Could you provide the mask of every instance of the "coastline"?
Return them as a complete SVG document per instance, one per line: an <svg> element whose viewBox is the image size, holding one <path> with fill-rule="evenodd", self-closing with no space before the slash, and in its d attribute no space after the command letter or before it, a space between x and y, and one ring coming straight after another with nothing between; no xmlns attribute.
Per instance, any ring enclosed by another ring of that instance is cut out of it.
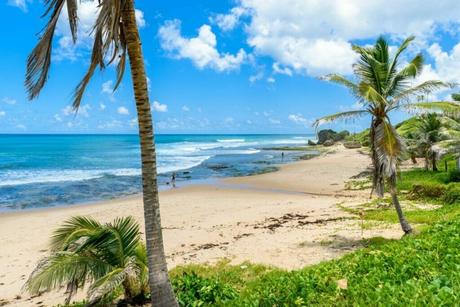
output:
<svg viewBox="0 0 460 307"><path fill-rule="evenodd" d="M287 269L293 269L335 258L360 246L361 230L356 220L349 219L349 215L338 208L337 204L343 201L360 203L368 196L367 191L345 191L345 181L366 169L371 160L356 149L346 149L339 145L328 149L325 153L311 159L280 165L278 171L257 175L219 179L216 184L189 185L160 192L165 247L169 268L187 263L214 263L225 258L236 264L246 261L276 266ZM119 216L133 215L143 227L142 199L139 195L87 204L0 213L0 240L4 243L0 253L0 288L1 298L10 302L9 306L22 306L41 302L47 306L63 302L62 293L47 293L31 299L25 293L21 293L21 287L39 259L47 254L48 242L52 231L67 218L76 215L90 215L103 222ZM391 238L401 237L399 227L384 229L365 230L365 238L379 235ZM322 244L327 240L339 242L336 244Z"/></svg>

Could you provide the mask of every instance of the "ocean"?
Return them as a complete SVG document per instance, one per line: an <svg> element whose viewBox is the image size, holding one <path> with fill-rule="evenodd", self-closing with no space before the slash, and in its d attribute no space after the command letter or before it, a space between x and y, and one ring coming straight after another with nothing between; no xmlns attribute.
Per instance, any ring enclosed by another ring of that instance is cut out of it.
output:
<svg viewBox="0 0 460 307"><path fill-rule="evenodd" d="M141 177L138 135L0 135L0 211L18 210L86 203L136 194L141 192ZM211 181L217 178L233 176L242 176L272 171L276 169L275 164L291 162L306 153L297 151L284 151L284 158L281 157L281 151L272 148L287 146L305 145L309 139L315 139L314 135L160 135L156 135L157 157L160 190L168 188L172 172L176 173L178 186L196 182ZM311 154L317 153L312 149Z"/></svg>

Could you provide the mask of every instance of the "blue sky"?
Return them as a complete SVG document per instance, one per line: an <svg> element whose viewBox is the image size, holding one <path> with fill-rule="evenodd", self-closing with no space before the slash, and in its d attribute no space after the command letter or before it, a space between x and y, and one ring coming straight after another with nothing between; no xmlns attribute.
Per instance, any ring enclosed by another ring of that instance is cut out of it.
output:
<svg viewBox="0 0 460 307"><path fill-rule="evenodd" d="M311 122L320 116L355 108L355 101L343 88L318 80L319 76L333 72L351 75L351 64L357 59L350 48L352 43L369 44L380 34L386 34L395 46L406 36L414 34L418 37L408 56L421 51L425 54L427 62L420 80L437 79L460 83L460 22L460 1L454 0L421 1L405 0L402 6L400 0L373 1L309 0L237 0L229 1L199 0L140 1L136 2L138 20L150 86L150 95L157 133L311 133ZM79 114L75 117L69 107L73 89L83 75L88 62L91 38L88 34L96 11L95 2L83 1L79 8L80 20L79 40L76 46L69 44L69 31L64 17L60 20L54 46L52 66L48 83L38 99L28 102L23 85L26 57L36 42L36 35L44 25L42 0L0 0L0 16L2 43L0 60L0 133L133 133L137 132L136 119L129 72L125 76L119 91L111 93L115 71L110 68L94 77L85 95ZM367 126L368 118L353 122L336 124L330 127L358 131ZM439 92L432 99L446 99L448 92ZM405 117L401 114L395 114L393 120L398 121Z"/></svg>

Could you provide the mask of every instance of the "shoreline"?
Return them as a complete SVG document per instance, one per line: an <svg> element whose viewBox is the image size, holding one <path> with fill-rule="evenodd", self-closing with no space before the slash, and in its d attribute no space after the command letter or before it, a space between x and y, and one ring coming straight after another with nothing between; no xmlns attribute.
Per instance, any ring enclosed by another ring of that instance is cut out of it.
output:
<svg viewBox="0 0 460 307"><path fill-rule="evenodd" d="M204 179L193 179L180 181L176 182L176 188L173 188L166 184L160 185L158 186L159 193L163 193L167 191L181 189L193 186L223 186L227 179L233 179L249 177L275 173L280 171L281 167L303 161L305 160L296 159L298 160L295 160L277 164L273 164L257 170L250 174L239 176L232 176L212 177ZM22 209L0 209L0 216L7 214L34 212L45 212L48 210L78 207L94 206L108 204L115 201L128 201L134 198L138 199L142 197L142 193L136 193L134 194L125 195L85 202L78 202L70 204L66 203L58 205L39 207L34 207ZM320 156L323 154L320 150L311 150L308 145L305 149L306 152L317 151L318 155L312 155L312 157L306 160L310 160ZM178 170L179 174L181 172L187 171L190 169ZM300 150L295 150L300 152Z"/></svg>
<svg viewBox="0 0 460 307"><path fill-rule="evenodd" d="M160 192L161 213L165 248L169 268L189 263L214 263L227 258L234 264L247 261L289 269L295 269L338 257L361 246L361 231L359 225L336 205L342 201L349 203L359 203L368 196L367 192L345 190L345 181L367 168L370 161L368 157L352 149L346 149L339 145L312 159L298 161L280 165L278 171L259 175L219 179L215 185L191 185ZM63 292L53 292L31 299L26 293L21 293L21 287L39 259L48 253L48 243L52 231L68 218L75 215L90 215L104 223L118 216L132 215L143 229L143 214L141 198L137 195L121 199L116 199L88 204L80 204L64 207L41 208L36 211L23 211L0 213L0 240L4 243L0 253L0 298L12 303L6 306L20 306L36 304L41 301L45 306L63 302ZM365 236L369 237L378 235L396 239L402 235L398 227L391 228L366 230ZM326 241L339 242L329 245L321 244Z"/></svg>

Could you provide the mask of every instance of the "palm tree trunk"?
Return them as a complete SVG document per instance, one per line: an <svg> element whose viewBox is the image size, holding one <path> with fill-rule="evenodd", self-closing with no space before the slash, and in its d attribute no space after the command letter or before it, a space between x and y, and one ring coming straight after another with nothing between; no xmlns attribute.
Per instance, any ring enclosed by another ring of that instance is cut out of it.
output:
<svg viewBox="0 0 460 307"><path fill-rule="evenodd" d="M389 181L391 197L392 197L392 201L398 215L398 218L402 229L406 235L412 233L412 229L405 217L399 202L399 200L397 196L396 181L396 176L395 174L391 176Z"/></svg>
<svg viewBox="0 0 460 307"><path fill-rule="evenodd" d="M375 143L374 145L375 137L375 128L378 124L378 121L376 119L372 119L372 122L370 130L371 157L373 166L373 184L371 192L371 197L373 192L381 199L384 195L384 179L380 164L378 161L377 153L375 149Z"/></svg>
<svg viewBox="0 0 460 307"><path fill-rule="evenodd" d="M151 111L150 107L144 63L141 47L141 43L135 17L134 4L133 0L126 0L122 15L123 28L126 39L131 71L138 118L140 141L141 148L142 170L143 197L146 241L149 273L149 283L151 294L152 306L178 306L169 279L166 260L164 251L161 224L159 200L157 182L156 159Z"/></svg>
<svg viewBox="0 0 460 307"><path fill-rule="evenodd" d="M433 151L431 159L432 161L431 160L432 164L432 170L434 171L438 171L437 165L436 162L437 158L436 160L436 153L434 152Z"/></svg>

